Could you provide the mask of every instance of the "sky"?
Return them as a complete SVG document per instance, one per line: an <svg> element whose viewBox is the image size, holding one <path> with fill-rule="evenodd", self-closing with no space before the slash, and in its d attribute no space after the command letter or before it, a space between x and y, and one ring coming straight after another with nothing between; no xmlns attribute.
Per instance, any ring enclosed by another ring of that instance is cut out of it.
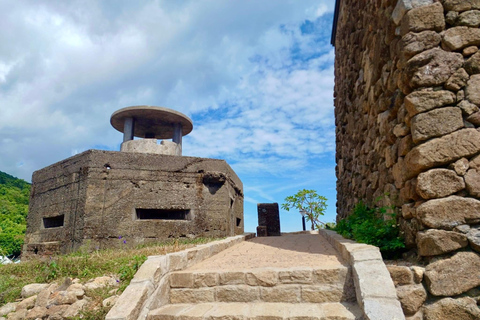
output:
<svg viewBox="0 0 480 320"><path fill-rule="evenodd" d="M120 108L136 105L162 106L182 112L193 120L194 130L183 138L183 155L225 159L243 182L245 231L254 232L257 225L257 203L284 203L284 199L302 189L314 189L329 200L323 222L335 221L335 132L333 98L334 74L334 48L330 45L334 0L231 0L83 1L0 0L0 106L0 170L30 182L34 171L89 149L118 150L124 135L111 127L109 120L112 113ZM301 230L301 215L295 210L288 212L280 210L281 229L284 233Z"/></svg>

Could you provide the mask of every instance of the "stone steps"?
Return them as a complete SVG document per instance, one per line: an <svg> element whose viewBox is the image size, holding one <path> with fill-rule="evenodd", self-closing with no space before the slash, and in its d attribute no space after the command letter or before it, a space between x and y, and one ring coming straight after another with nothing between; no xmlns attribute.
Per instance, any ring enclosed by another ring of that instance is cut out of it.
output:
<svg viewBox="0 0 480 320"><path fill-rule="evenodd" d="M255 302L259 301L266 302L307 303L342 302L354 301L354 299L350 294L345 293L343 288L339 286L310 286L288 285L282 285L271 288L259 287L253 287L246 285L232 285L210 288L186 289L171 289L170 294L170 304L189 303L226 302Z"/></svg>
<svg viewBox="0 0 480 320"><path fill-rule="evenodd" d="M276 239L273 246L246 242L243 247L222 256L217 256L186 269L171 272L168 277L168 293L164 293L164 305L156 304L148 313L142 316L150 320L170 319L185 320L231 320L242 319L275 320L286 319L307 320L311 319L350 320L362 319L363 312L356 302L355 288L351 268L335 259L325 261L313 256L313 252L323 252L312 244L315 239L311 238L311 244L301 242L306 246L310 245L309 255L302 255L303 247L292 250L292 244L287 241L278 242L285 239ZM278 252L279 258L271 253L267 260L263 253L267 250ZM250 264L243 263L244 255L250 255ZM287 254L293 254L289 260L281 260ZM269 266L268 261L273 262Z"/></svg>
<svg viewBox="0 0 480 320"><path fill-rule="evenodd" d="M309 303L342 302L355 301L355 294L350 269L346 267L339 267L335 268L263 268L244 271L228 271L222 272L195 270L175 272L170 275L170 304L193 303L222 302L260 302Z"/></svg>
<svg viewBox="0 0 480 320"><path fill-rule="evenodd" d="M151 311L146 318L148 320L214 320L244 320L248 319L253 320L278 320L282 319L299 320L321 319L324 320L353 320L362 318L362 312L356 303L299 303L295 304L287 303L268 303L264 302L246 303L220 303L207 303L171 304Z"/></svg>

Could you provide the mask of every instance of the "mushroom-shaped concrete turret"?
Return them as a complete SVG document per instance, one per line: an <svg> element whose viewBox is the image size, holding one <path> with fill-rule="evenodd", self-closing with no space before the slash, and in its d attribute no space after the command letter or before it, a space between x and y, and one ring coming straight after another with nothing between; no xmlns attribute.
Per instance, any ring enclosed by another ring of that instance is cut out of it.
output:
<svg viewBox="0 0 480 320"><path fill-rule="evenodd" d="M133 106L118 110L112 114L110 121L113 127L117 130L124 133L123 144L122 142L121 151L130 152L155 153L161 154L178 155L182 155L182 137L192 132L193 126L191 119L179 112L171 109L153 106ZM157 139L172 139L172 141L162 141L161 144L157 144ZM134 137L144 138L140 140L133 140Z"/></svg>

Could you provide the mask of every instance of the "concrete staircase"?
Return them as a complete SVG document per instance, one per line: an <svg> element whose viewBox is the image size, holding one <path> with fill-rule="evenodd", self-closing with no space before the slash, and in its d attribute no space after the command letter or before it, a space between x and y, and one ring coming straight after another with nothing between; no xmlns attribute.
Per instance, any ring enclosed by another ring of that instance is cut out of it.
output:
<svg viewBox="0 0 480 320"><path fill-rule="evenodd" d="M260 268L237 270L209 270L188 269L171 273L170 280L169 304L149 312L147 320L171 319L264 319L274 320L281 319L317 319L348 320L361 319L362 311L358 306L355 300L355 291L350 267L344 266L321 268L302 267L288 268Z"/></svg>

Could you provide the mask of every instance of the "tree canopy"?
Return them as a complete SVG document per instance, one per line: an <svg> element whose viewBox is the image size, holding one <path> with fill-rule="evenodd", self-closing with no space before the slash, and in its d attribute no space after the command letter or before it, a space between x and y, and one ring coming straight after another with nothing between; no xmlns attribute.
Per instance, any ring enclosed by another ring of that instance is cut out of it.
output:
<svg viewBox="0 0 480 320"><path fill-rule="evenodd" d="M305 189L298 191L295 195L286 197L285 199L285 203L282 204L282 209L288 211L291 209L295 209L305 212L306 220L311 222L311 229L313 230L320 227L321 224L325 224L319 220L319 216L324 214L327 206L326 202L327 198L324 197L317 194L316 190L310 190Z"/></svg>
<svg viewBox="0 0 480 320"><path fill-rule="evenodd" d="M23 243L26 226L26 219L28 211L28 207L31 185L23 180L14 177L6 173L0 171L0 255L11 257L17 257L20 255Z"/></svg>

